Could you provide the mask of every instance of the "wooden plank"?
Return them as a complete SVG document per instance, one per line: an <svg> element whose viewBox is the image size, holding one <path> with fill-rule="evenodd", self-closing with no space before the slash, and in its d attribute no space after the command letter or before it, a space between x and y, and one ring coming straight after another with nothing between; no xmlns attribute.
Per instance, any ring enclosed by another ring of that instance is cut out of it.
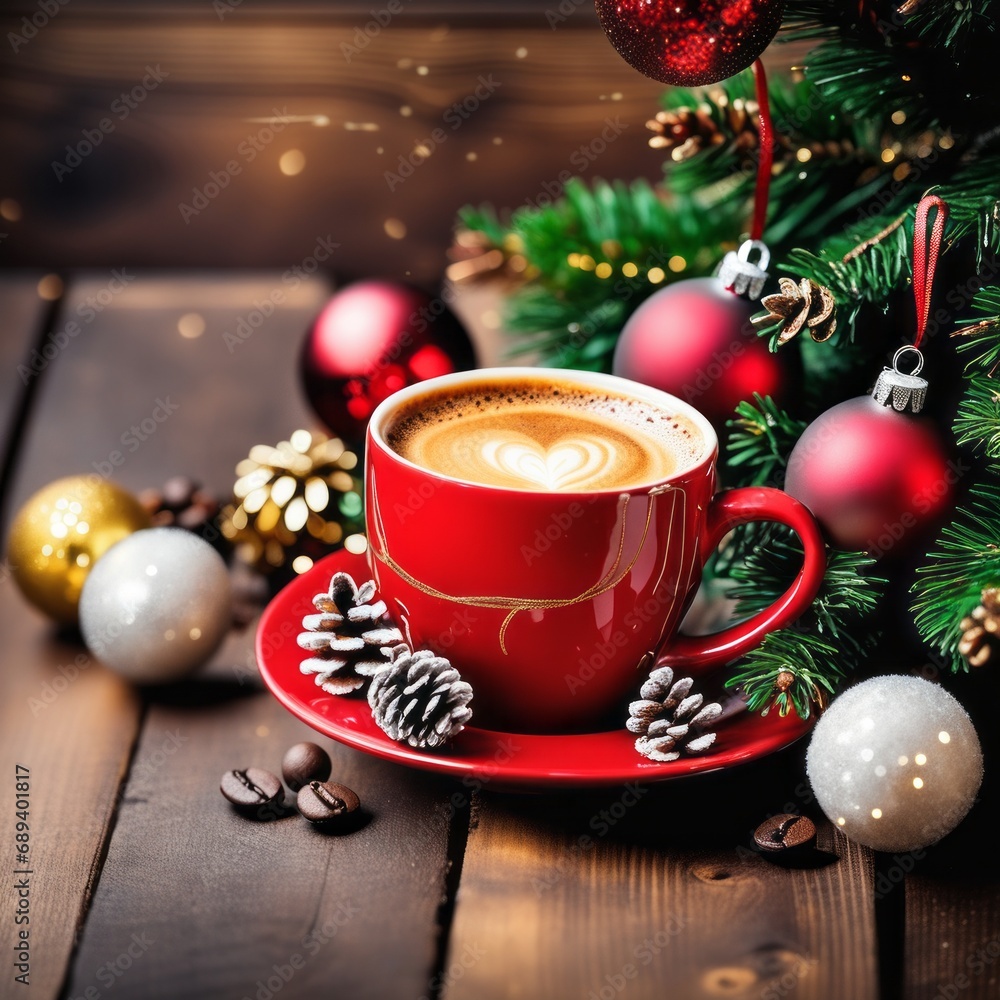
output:
<svg viewBox="0 0 1000 1000"><path fill-rule="evenodd" d="M192 691L186 705L154 705L144 728L101 879L69 987L71 997L85 996L126 963L115 980L115 997L163 1000L254 996L264 987L286 999L329 995L357 998L420 997L426 989L436 954L436 917L447 873L448 783L376 761L320 738L333 757L335 778L357 790L372 819L362 831L346 836L323 835L296 814L271 822L255 822L236 815L218 793L222 771L251 764L277 770L283 750L298 740L316 737L265 693L247 695L236 684L219 684L214 692L219 704L207 709L196 704L200 694ZM138 934L145 944L133 964L126 957Z"/></svg>
<svg viewBox="0 0 1000 1000"><path fill-rule="evenodd" d="M12 917L0 923L0 944L6 957L13 954L19 930L30 932L30 995L41 999L58 996L81 917L100 869L100 852L114 814L117 793L138 728L141 706L135 690L95 664L77 643L54 636L38 614L25 606L9 577L0 581L0 631L4 646L0 676L0 761L10 792L5 799L3 862L6 873L29 869L29 924L15 927ZM30 776L29 810L30 864L16 864L13 838L15 827L13 781L17 764L28 769ZM15 876L8 874L0 888L0 908L12 916L19 901L15 888ZM9 961L4 967L4 996L13 975Z"/></svg>
<svg viewBox="0 0 1000 1000"><path fill-rule="evenodd" d="M47 304L38 294L37 287L41 274L8 272L0 275L0 400L0 462L6 454L12 429L22 397L33 377L30 370L19 369L19 365L31 365L30 351L37 337Z"/></svg>
<svg viewBox="0 0 1000 1000"><path fill-rule="evenodd" d="M905 999L912 1000L992 1000L1000 994L1000 886L993 871L984 880L965 870L960 874L917 875L905 879L906 938L904 966ZM982 849L991 852L996 848L992 843ZM981 853L969 857L981 858Z"/></svg>
<svg viewBox="0 0 1000 1000"><path fill-rule="evenodd" d="M249 358L218 369L214 387L190 376L205 368L204 355L222 347L221 329L202 341L186 341L176 332L178 315L204 308L207 324L229 322L269 289L276 279L184 286L162 282L113 284L113 274L84 278L68 291L57 327L76 317L81 329L43 370L31 421L23 438L11 509L46 482L70 473L99 473L117 446L129 460L111 470L114 477L134 487L159 483L172 471L204 472L197 465L206 438L202 427L220 424L208 411L212 400L231 409L237 422L233 456L219 454L212 486L231 483L232 465L241 453L243 435L271 432L269 413L277 423L278 415L231 382L249 377L248 363L267 369L265 358ZM4 639L4 670L0 672L0 745L5 773L13 774L17 762L28 767L32 776L31 823L33 870L31 941L33 994L42 997L57 995L87 902L100 870L120 786L138 731L143 704L133 689L96 664L71 637L58 637L40 615L25 605L9 579L0 588L0 632ZM183 406L132 452L121 440L156 407L155 399L186 388ZM326 292L320 287L300 304L290 323L300 330ZM14 924L4 920L1 939L6 954L12 954ZM13 911L12 887L6 879L0 892L5 912ZM179 431L192 459L179 465L183 448L172 436ZM162 357L141 349L143 343L159 343ZM13 862L11 841L4 844L4 859Z"/></svg>
<svg viewBox="0 0 1000 1000"><path fill-rule="evenodd" d="M4 804L2 863L7 873L0 888L0 907L12 917L0 923L0 946L7 957L26 942L20 932L27 932L30 993L41 998L58 995L82 912L99 868L99 853L114 812L116 795L137 729L140 707L134 690L97 666L73 639L56 634L40 614L27 607L17 591L5 562L0 578L0 634L3 638L3 668L0 672L0 764L12 791ZM0 427L6 438L26 387L16 365L27 362L48 305L37 296L38 275L7 275L0 282L4 335L0 340L3 386ZM82 425L63 427L36 396L35 419L30 437L36 444L20 449L20 477L41 484L67 471L43 444L57 435L69 435L79 443ZM14 776L28 774L28 814L15 817ZM28 863L18 860L14 837L17 821L28 823ZM26 970L5 965L5 995L12 977ZM44 383L58 365L54 362L37 376ZM5 513L11 513L9 483L5 483ZM72 359L61 367L72 380ZM17 913L25 922L14 923L15 907L26 906Z"/></svg>
<svg viewBox="0 0 1000 1000"><path fill-rule="evenodd" d="M905 912L905 935L902 947L900 978L904 1000L991 1000L1000 994L1000 864L996 849L996 820L1000 789L1000 776L992 765L1000 751L1000 734L995 723L995 708L1000 691L1000 678L994 669L945 678L941 680L967 709L980 737L985 761L985 777L974 807L958 828L934 847L894 856L884 863L885 874L876 884L878 891Z"/></svg>
<svg viewBox="0 0 1000 1000"><path fill-rule="evenodd" d="M720 997L873 998L878 996L871 854L823 825L820 845L840 856L826 867L792 870L777 867L750 849L752 828L770 812L782 811L781 776L774 766L763 765L662 787L629 786L588 796L532 798L483 794L469 838L458 896L450 952L444 964L447 1000L535 997L560 998L679 998ZM801 804L804 785L788 792L790 805Z"/></svg>
<svg viewBox="0 0 1000 1000"><path fill-rule="evenodd" d="M463 204L490 201L505 208L553 197L570 175L658 179L663 157L647 147L644 123L656 110L663 87L633 71L613 50L586 4L553 27L546 19L547 4L514 21L477 19L470 7L459 24L446 14L431 19L410 3L388 28L364 34L371 12L324 8L318 16L264 15L243 3L220 20L212 10L144 11L144 17L87 19L66 8L10 65L17 79L0 91L23 112L14 123L0 123L0 146L19 153L0 160L0 188L18 194L26 203L16 260L74 264L126 260L150 266L284 266L322 218L343 246L332 265L344 276L382 275L436 286L444 270L456 212ZM33 163L50 161L108 115L113 102L146 79L150 65L168 74L131 115L119 120L99 148L60 184L50 175L32 184ZM180 209L233 163L240 172L195 216L182 217ZM306 168L293 178L279 172L278 158L290 148L302 151ZM67 109L57 135L40 125L52 105ZM275 111L295 120L256 139ZM74 213L53 215L52 203L73 206ZM413 151L423 143L434 148L426 161ZM404 160L402 183L389 179ZM498 83L488 96L480 78ZM351 53L359 34L365 47Z"/></svg>
<svg viewBox="0 0 1000 1000"><path fill-rule="evenodd" d="M324 837L296 816L263 825L235 816L217 791L223 770L254 764L276 769L287 745L310 734L261 689L253 670L252 629L233 634L206 672L149 703L100 878L66 985L70 997L103 995L113 982L116 997L251 997L274 976L296 973L282 988L283 998L338 992L357 997L423 993L437 956L436 914L446 885L449 784L415 775L342 748L334 751L338 776L358 790L373 817L367 827L347 838ZM76 390L46 401L47 418L72 426L85 424L86 465L113 465L113 478L136 490L180 471L194 475L217 491L231 488L233 467L253 443L278 441L309 420L295 374L299 341L327 291L301 288L251 336L230 347L237 320L281 286L280 276L196 281L137 279L110 304L75 360ZM133 450L121 438L153 412L158 400L170 403L171 414ZM80 466L80 439L50 441L50 460ZM179 318L192 312L204 321L203 335L188 340L178 333ZM95 297L102 284L96 278L79 293Z"/></svg>
<svg viewBox="0 0 1000 1000"><path fill-rule="evenodd" d="M0 635L4 641L0 677L0 765L10 791L4 802L4 841L0 856L6 875L0 888L0 907L10 917L0 922L0 946L6 956L15 956L14 944L23 945L20 931L28 932L29 992L36 997L55 996L62 981L80 914L95 875L97 851L108 826L116 792L135 732L139 706L132 690L98 668L77 645L53 633L39 614L24 606L5 563L0 574ZM16 367L28 362L48 305L37 293L39 274L9 273L0 278L0 315L4 319L0 344L0 436L6 445L26 387ZM27 864L16 859L14 778L18 764L28 772L27 832ZM21 452L22 469L39 479L56 478L62 471L43 449ZM10 959L4 965L4 995L14 992L13 976L24 972ZM59 431L42 414L38 425L48 435ZM116 726L92 725L100 719L117 719ZM28 922L15 923L15 907L27 906L16 914Z"/></svg>

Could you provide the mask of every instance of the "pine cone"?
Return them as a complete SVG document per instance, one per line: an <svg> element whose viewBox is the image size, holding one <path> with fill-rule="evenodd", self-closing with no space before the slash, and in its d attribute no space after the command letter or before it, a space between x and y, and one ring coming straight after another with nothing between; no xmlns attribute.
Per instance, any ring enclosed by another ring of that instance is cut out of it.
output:
<svg viewBox="0 0 1000 1000"><path fill-rule="evenodd" d="M974 609L969 616L964 617L959 624L963 634L957 648L961 654L972 667L981 666L989 662L1000 635L1000 588L991 587L983 590L981 596L981 604Z"/></svg>
<svg viewBox="0 0 1000 1000"><path fill-rule="evenodd" d="M803 327L807 327L813 340L820 343L830 338L836 329L836 301L830 290L804 277L798 282L783 276L779 281L780 293L763 297L762 304L770 313L765 317L755 318L754 324L760 326L776 320L783 320L778 340L779 345L791 340Z"/></svg>
<svg viewBox="0 0 1000 1000"><path fill-rule="evenodd" d="M639 753L654 761L667 762L678 759L682 752L693 755L702 753L714 744L717 733L704 730L721 715L722 709L718 703L703 704L703 695L690 693L693 683L693 678L682 678L674 682L674 673L670 667L662 667L653 671L640 690L641 699L630 704L626 728L638 737L634 745Z"/></svg>
<svg viewBox="0 0 1000 1000"><path fill-rule="evenodd" d="M657 134L648 140L649 147L668 150L673 162L681 162L697 154L707 147L725 144L726 139L719 125L712 116L708 105L701 105L697 108L685 107L658 112L654 119L646 122L646 127ZM730 124L739 137L746 128L754 129L746 112L745 105L741 105L735 120L730 112ZM749 147L756 144L756 135L754 131L749 138Z"/></svg>
<svg viewBox="0 0 1000 1000"><path fill-rule="evenodd" d="M298 429L275 447L257 444L237 466L233 500L220 514L222 532L236 546L239 557L265 574L285 566L300 554L316 561L351 534L363 530L363 484L355 473L359 458L339 439Z"/></svg>
<svg viewBox="0 0 1000 1000"><path fill-rule="evenodd" d="M218 513L220 505L217 499L202 489L200 484L185 476L175 476L165 482L161 489L145 489L138 498L149 514L154 526L176 526L199 533Z"/></svg>
<svg viewBox="0 0 1000 1000"><path fill-rule="evenodd" d="M315 683L331 694L340 695L357 690L390 662L389 650L404 641L400 631L388 621L386 604L381 600L370 604L375 592L375 584L370 580L359 588L350 575L339 571L332 578L328 593L316 595L312 602L320 614L304 616L302 624L306 631L297 636L298 645L314 654L300 664L301 673L315 675Z"/></svg>
<svg viewBox="0 0 1000 1000"><path fill-rule="evenodd" d="M368 701L377 725L393 739L417 748L434 748L443 744L462 730L473 714L468 706L473 696L472 688L447 661L428 650L412 652L403 644L392 649L392 663L374 676L368 692Z"/></svg>

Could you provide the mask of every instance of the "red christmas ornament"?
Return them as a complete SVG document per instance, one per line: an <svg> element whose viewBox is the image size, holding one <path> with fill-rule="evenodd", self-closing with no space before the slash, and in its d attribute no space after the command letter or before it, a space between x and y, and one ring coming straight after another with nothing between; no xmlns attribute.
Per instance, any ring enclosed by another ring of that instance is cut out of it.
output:
<svg viewBox="0 0 1000 1000"><path fill-rule="evenodd" d="M933 425L889 408L870 396L860 396L832 407L809 425L790 455L784 489L810 509L834 544L846 550L865 550L876 556L906 551L951 504L954 474Z"/></svg>
<svg viewBox="0 0 1000 1000"><path fill-rule="evenodd" d="M865 550L876 556L907 551L950 505L956 475L934 426L904 414L907 409L916 415L924 405L928 382L919 376L924 360L919 350L929 315L933 279L947 216L947 205L934 194L921 199L914 223L913 284L917 310L917 328L913 346L901 347L894 356L892 368L886 367L878 377L871 396L856 397L827 410L807 428L790 455L784 488L809 508L836 545L844 549ZM900 358L910 353L916 354L917 364L911 373L899 371ZM929 210L938 208L933 227L928 225Z"/></svg>
<svg viewBox="0 0 1000 1000"><path fill-rule="evenodd" d="M781 23L784 0L596 0L596 8L603 27L616 50L629 64L645 75L666 84L692 86L715 83L732 76L751 65L773 39Z"/></svg>
<svg viewBox="0 0 1000 1000"><path fill-rule="evenodd" d="M625 325L618 340L613 363L613 373L666 391L696 406L721 432L739 402L752 397L753 392L780 397L783 386L783 372L777 355L770 353L765 342L755 334L750 320L757 307L754 301L766 278L766 272L747 262L749 242L742 248L738 268L750 267L750 283L734 284L734 277L725 267L719 276L681 280L658 291L636 309ZM726 259L731 266L734 254Z"/></svg>
<svg viewBox="0 0 1000 1000"><path fill-rule="evenodd" d="M306 396L317 415L332 432L354 444L363 441L369 417L382 400L403 387L436 376L476 367L475 353L466 331L444 302L410 286L387 281L372 280L353 283L334 295L317 317L304 342L300 358L300 372Z"/></svg>

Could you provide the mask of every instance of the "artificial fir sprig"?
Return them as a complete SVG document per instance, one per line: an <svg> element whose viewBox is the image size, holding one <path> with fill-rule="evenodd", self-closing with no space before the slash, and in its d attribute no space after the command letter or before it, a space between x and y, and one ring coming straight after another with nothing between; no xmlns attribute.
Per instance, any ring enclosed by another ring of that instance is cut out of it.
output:
<svg viewBox="0 0 1000 1000"><path fill-rule="evenodd" d="M961 619L978 605L984 588L996 586L1000 578L1000 547L995 527L1000 506L1000 482L993 480L973 487L973 502L957 512L953 524L944 528L925 566L918 568L919 578L913 589L917 596L913 604L916 625L921 635L949 664L954 671L967 671L970 665L958 651Z"/></svg>
<svg viewBox="0 0 1000 1000"><path fill-rule="evenodd" d="M831 290L837 302L837 330L823 345L798 335L780 349L804 370L803 389L785 414L769 400L747 400L738 408L720 471L726 486L781 481L784 463L804 420L866 389L865 381L898 348L907 321L897 308L909 295L914 206L931 189L951 208L945 253L961 267L989 276L1000 251L1000 108L995 97L995 50L1000 31L1000 0L856 0L786 0L783 37L819 43L804 60L804 82L772 80L772 109L779 139L765 240L772 251L771 273L815 282ZM749 215L755 125L743 111L752 97L747 74L706 93L670 90L665 109L696 109L703 119L678 118L680 142L687 127L699 136L679 157L668 156L663 186L570 182L555 204L522 206L506 223L482 222L479 227L508 252L523 254L532 277L511 299L507 319L518 349L535 351L540 363L609 370L617 338L628 317L648 296L670 281L707 274L737 241ZM736 664L731 683L746 690L752 708L808 713L875 644L875 608L885 584L862 554L832 552L824 590L814 609L793 627L770 634L762 647ZM969 474L974 501L945 529L914 589L917 625L923 637L964 670L957 648L960 620L977 605L983 588L1000 582L999 468ZM976 447L988 462L1000 461L1000 289L978 294L975 319L969 320L965 390L954 427L959 443ZM744 527L706 569L706 578L735 577L742 613L775 600L795 571L801 554L771 525ZM949 359L935 344L936 363ZM939 329L951 321L934 312Z"/></svg>
<svg viewBox="0 0 1000 1000"><path fill-rule="evenodd" d="M801 718L808 718L813 706L822 706L841 680L862 665L879 638L870 621L887 586L887 579L872 572L876 561L862 553L830 551L822 588L810 609L793 626L770 633L761 646L736 663L726 686L742 690L751 709L767 711L773 704L783 716L793 708ZM768 607L779 599L802 560L802 550L796 538L771 531L767 540L747 553L742 563L732 566L732 576L736 583L729 595L737 599L737 616L744 617Z"/></svg>
<svg viewBox="0 0 1000 1000"><path fill-rule="evenodd" d="M641 181L631 184L596 182L590 187L574 179L566 184L563 198L551 205L522 207L514 212L503 237L495 230L496 215L489 209L464 209L460 216L463 226L494 234L499 248L512 236L518 252L537 278L511 298L505 326L514 336L511 354L533 353L543 365L608 371L619 331L631 312L654 291L677 278L707 275L716 263L723 241L739 231L743 207L718 196L667 196Z"/></svg>
<svg viewBox="0 0 1000 1000"><path fill-rule="evenodd" d="M798 438L805 429L807 422L793 418L778 406L771 397L754 393L752 401L743 401L736 407L736 417L727 422L731 431L727 441L726 466L741 485L775 485L783 482L787 457Z"/></svg>
<svg viewBox="0 0 1000 1000"><path fill-rule="evenodd" d="M972 502L957 511L953 523L943 529L913 589L916 596L913 609L919 634L957 671L969 670L969 662L959 651L962 618L978 605L984 588L996 586L1000 579L1000 537L995 527L1000 509L1000 470L995 463L1000 457L1000 384L994 376L1000 364L1000 288L986 287L977 294L973 304L975 317L960 321L965 325L953 335L967 338L958 350L971 356L966 365L966 388L953 426L959 442L981 452L991 463L982 481L972 488Z"/></svg>

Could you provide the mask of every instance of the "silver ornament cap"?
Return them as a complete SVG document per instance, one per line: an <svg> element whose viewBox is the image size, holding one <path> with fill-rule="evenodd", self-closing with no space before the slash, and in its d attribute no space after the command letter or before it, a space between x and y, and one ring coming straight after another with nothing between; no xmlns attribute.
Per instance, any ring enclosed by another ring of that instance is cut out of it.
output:
<svg viewBox="0 0 1000 1000"><path fill-rule="evenodd" d="M904 412L909 408L912 413L918 414L924 406L928 384L927 380L918 376L924 365L923 355L916 347L904 346L894 353L891 369L887 365L879 375L872 392L873 398L882 405L890 406L897 411ZM900 359L909 352L915 353L917 360L914 369L909 373L902 372L899 367Z"/></svg>
<svg viewBox="0 0 1000 1000"><path fill-rule="evenodd" d="M769 248L760 240L746 240L737 251L730 251L724 258L719 270L718 277L727 289L750 300L754 301L758 299L769 276L766 269L769 265L770 255ZM757 263L751 261L750 256L755 250L758 254Z"/></svg>

